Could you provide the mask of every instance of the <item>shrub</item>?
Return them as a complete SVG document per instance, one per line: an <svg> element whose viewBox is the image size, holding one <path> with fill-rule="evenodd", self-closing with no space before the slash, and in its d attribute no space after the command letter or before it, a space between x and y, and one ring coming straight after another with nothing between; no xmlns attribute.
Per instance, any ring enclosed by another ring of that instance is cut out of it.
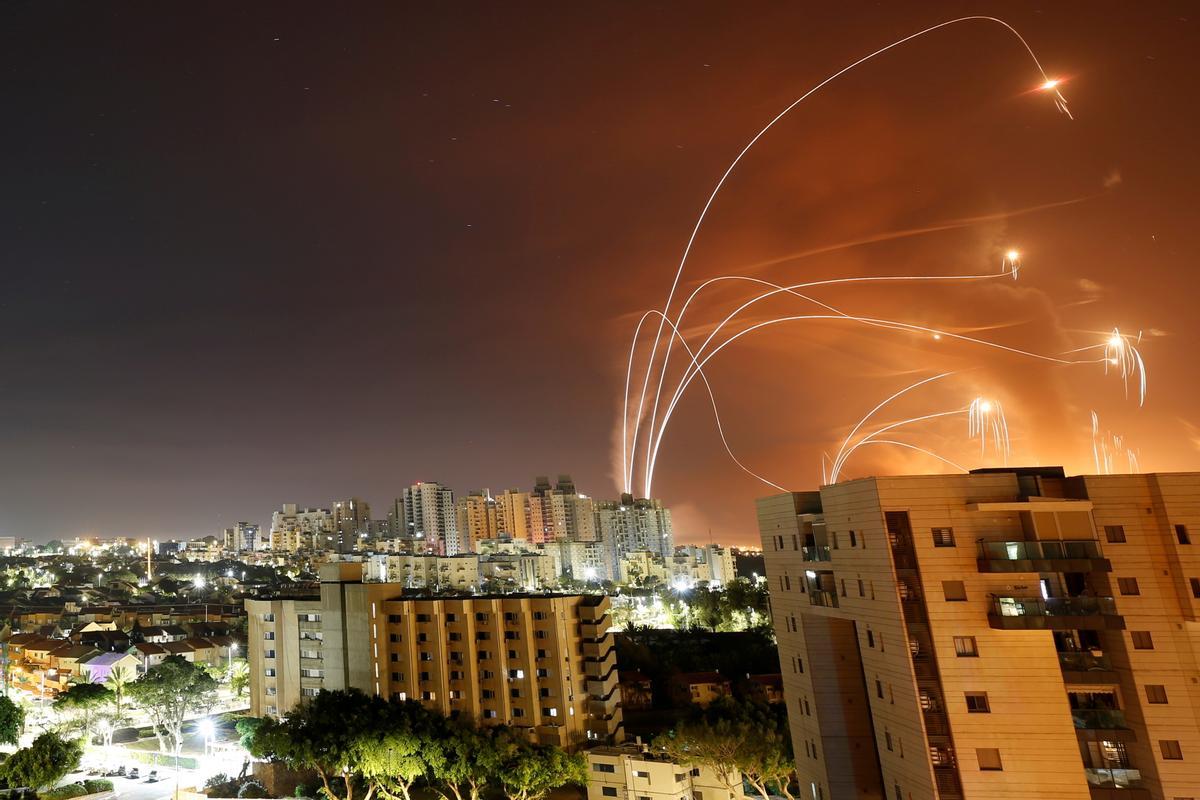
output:
<svg viewBox="0 0 1200 800"><path fill-rule="evenodd" d="M270 796L263 784L253 780L247 780L239 789L237 793L237 798L266 798Z"/></svg>
<svg viewBox="0 0 1200 800"><path fill-rule="evenodd" d="M109 791L112 791L114 787L113 781L106 779L96 778L86 779L83 782L88 794L92 794Z"/></svg>
<svg viewBox="0 0 1200 800"><path fill-rule="evenodd" d="M234 798L238 797L239 788L239 781L223 773L212 775L205 784L205 793L211 798Z"/></svg>
<svg viewBox="0 0 1200 800"><path fill-rule="evenodd" d="M57 788L39 793L40 800L67 800L90 793L83 783L75 783L67 784Z"/></svg>

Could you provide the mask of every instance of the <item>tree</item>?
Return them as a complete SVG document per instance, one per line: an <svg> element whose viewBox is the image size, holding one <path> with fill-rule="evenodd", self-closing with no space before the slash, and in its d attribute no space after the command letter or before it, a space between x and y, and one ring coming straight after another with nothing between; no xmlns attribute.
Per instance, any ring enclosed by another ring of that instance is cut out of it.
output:
<svg viewBox="0 0 1200 800"><path fill-rule="evenodd" d="M570 754L559 747L551 745L535 745L514 738L507 750L500 776L500 781L509 800L541 800L551 791L569 783L582 784L587 782L586 759L582 754Z"/></svg>
<svg viewBox="0 0 1200 800"><path fill-rule="evenodd" d="M0 743L17 745L19 737L24 728L25 718L25 712L23 708L6 696L0 696Z"/></svg>
<svg viewBox="0 0 1200 800"><path fill-rule="evenodd" d="M435 745L438 751L437 757L430 759L430 767L433 777L443 785L445 790L439 790L447 800L479 800L483 790L502 772L505 753L505 731L499 727L479 728L470 723L447 719Z"/></svg>
<svg viewBox="0 0 1200 800"><path fill-rule="evenodd" d="M114 723L118 723L124 719L124 705L128 687L135 679L135 672L125 665L118 665L111 670L105 680L104 685L110 689L112 701L114 706Z"/></svg>
<svg viewBox="0 0 1200 800"><path fill-rule="evenodd" d="M711 704L702 715L680 723L675 730L657 737L653 744L679 763L710 768L727 791L736 794L744 780L752 785L764 800L769 800L772 788L791 800L789 786L794 768L794 760L785 721L767 707L750 703L740 703L730 698L721 698Z"/></svg>
<svg viewBox="0 0 1200 800"><path fill-rule="evenodd" d="M341 800L342 796L336 791L335 782L341 782L345 800L353 800L355 780L360 776L358 758L364 753L358 746L360 737L378 734L387 703L378 697L369 697L358 690L324 691L287 714L282 720L264 719L251 728L239 729L247 749L253 756L281 761L295 769L311 769L316 772L322 783L321 791L328 800Z"/></svg>
<svg viewBox="0 0 1200 800"><path fill-rule="evenodd" d="M53 706L67 721L69 728L79 730L85 741L90 741L93 724L99 711L111 702L112 692L104 685L92 683L80 683L70 685L54 699Z"/></svg>
<svg viewBox="0 0 1200 800"><path fill-rule="evenodd" d="M64 739L54 733L46 732L37 737L29 747L17 751L0 765L0 775L10 787L29 787L35 790L42 790L55 784L78 767L83 753L82 743Z"/></svg>
<svg viewBox="0 0 1200 800"><path fill-rule="evenodd" d="M229 681L231 689L235 694L239 698L243 696L249 684L250 676L249 663L243 659L239 659L234 662L230 671L230 677Z"/></svg>
<svg viewBox="0 0 1200 800"><path fill-rule="evenodd" d="M216 698L216 683L206 671L179 656L170 656L130 684L126 691L130 699L146 713L152 724L162 751L177 755L182 748L183 738L182 729L184 720L189 713L208 711Z"/></svg>

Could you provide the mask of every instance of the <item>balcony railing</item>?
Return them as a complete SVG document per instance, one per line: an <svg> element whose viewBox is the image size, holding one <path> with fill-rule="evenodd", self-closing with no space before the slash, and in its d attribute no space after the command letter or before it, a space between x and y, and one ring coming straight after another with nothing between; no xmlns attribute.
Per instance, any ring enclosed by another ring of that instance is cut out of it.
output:
<svg viewBox="0 0 1200 800"><path fill-rule="evenodd" d="M1059 652L1058 655L1061 669L1065 671L1080 672L1108 672L1113 670L1111 663L1105 655L1096 655L1086 652Z"/></svg>
<svg viewBox="0 0 1200 800"><path fill-rule="evenodd" d="M1003 617L1036 616L1098 616L1117 615L1115 600L1111 597L1036 598L1002 597L994 597L993 602L993 613Z"/></svg>
<svg viewBox="0 0 1200 800"><path fill-rule="evenodd" d="M1071 709L1074 726L1078 729L1093 730L1120 730L1129 729L1122 710L1112 709L1096 708L1094 709Z"/></svg>
<svg viewBox="0 0 1200 800"><path fill-rule="evenodd" d="M828 546L805 546L801 548L802 560L813 562L827 562L831 560L831 548Z"/></svg>
<svg viewBox="0 0 1200 800"><path fill-rule="evenodd" d="M1095 630L1123 630L1125 626L1124 618L1117 613L1115 601L1112 597L1039 598L1035 597L993 597L989 618L990 626L997 629L1038 630L1067 630L1072 629Z"/></svg>
<svg viewBox="0 0 1200 800"><path fill-rule="evenodd" d="M1041 540L1031 541L979 542L979 557L991 560L1080 559L1096 559L1103 558L1098 545L1094 540Z"/></svg>
<svg viewBox="0 0 1200 800"><path fill-rule="evenodd" d="M1142 788L1142 781L1140 771L1136 769L1120 768L1099 768L1085 767L1085 774L1089 785L1101 788Z"/></svg>
<svg viewBox="0 0 1200 800"><path fill-rule="evenodd" d="M839 606L837 592L832 590L826 590L812 589L809 595L811 605L818 606L835 608Z"/></svg>

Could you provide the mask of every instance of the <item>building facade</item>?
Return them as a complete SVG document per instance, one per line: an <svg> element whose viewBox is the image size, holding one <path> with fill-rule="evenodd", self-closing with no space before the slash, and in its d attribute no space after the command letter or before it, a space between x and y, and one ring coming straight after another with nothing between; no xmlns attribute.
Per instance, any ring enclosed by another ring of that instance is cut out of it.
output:
<svg viewBox="0 0 1200 800"><path fill-rule="evenodd" d="M759 500L758 512L797 769L804 800L951 798L1002 800L1113 798L1176 800L1200 795L1200 544L1200 473L1066 477L1059 468L980 470L967 475L868 478Z"/></svg>
<svg viewBox="0 0 1200 800"><path fill-rule="evenodd" d="M279 716L323 689L355 688L378 696L416 700L447 715L460 714L486 725L504 724L527 730L532 740L568 746L621 741L623 721L607 597L589 595L515 595L420 598L403 597L403 585L362 582L361 563L324 564L319 597L247 600L252 714Z"/></svg>
<svg viewBox="0 0 1200 800"><path fill-rule="evenodd" d="M683 766L647 746L635 743L628 743L623 745L595 747L587 752L588 773L587 800L731 800L741 800L745 797L738 772L723 777L707 766Z"/></svg>
<svg viewBox="0 0 1200 800"><path fill-rule="evenodd" d="M674 554L671 512L658 499L635 499L629 495L625 495L618 501L599 501L595 502L597 531L610 564L617 565L627 553L645 551L653 553L662 558L669 558Z"/></svg>
<svg viewBox="0 0 1200 800"><path fill-rule="evenodd" d="M436 482L419 482L404 490L403 502L406 521L405 537L413 541L415 552L426 552L438 555L454 555L467 550L462 548L458 533L454 497L452 490Z"/></svg>

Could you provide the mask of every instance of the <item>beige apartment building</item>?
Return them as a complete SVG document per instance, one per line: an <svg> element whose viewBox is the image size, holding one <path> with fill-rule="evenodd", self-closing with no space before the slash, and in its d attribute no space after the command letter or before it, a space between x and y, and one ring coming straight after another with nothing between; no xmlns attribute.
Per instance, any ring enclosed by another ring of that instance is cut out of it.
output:
<svg viewBox="0 0 1200 800"><path fill-rule="evenodd" d="M704 766L680 765L662 753L640 743L630 743L613 746L598 746L587 751L588 773L587 800L721 800L742 800L745 796L739 779L741 774L731 775L734 791L730 790L712 768Z"/></svg>
<svg viewBox="0 0 1200 800"><path fill-rule="evenodd" d="M528 595L404 597L404 585L362 582L362 564L344 563L322 566L320 597L247 600L252 715L279 716L323 689L356 688L377 696L416 700L447 715L463 715L484 724L504 724L528 730L533 740L565 746L622 741L623 725L608 597L596 595Z"/></svg>
<svg viewBox="0 0 1200 800"><path fill-rule="evenodd" d="M758 510L800 788L803 800L964 798L968 800L1182 800L1200 796L1200 473L1065 477L1060 467L977 471L972 474L867 478L759 500Z"/></svg>

